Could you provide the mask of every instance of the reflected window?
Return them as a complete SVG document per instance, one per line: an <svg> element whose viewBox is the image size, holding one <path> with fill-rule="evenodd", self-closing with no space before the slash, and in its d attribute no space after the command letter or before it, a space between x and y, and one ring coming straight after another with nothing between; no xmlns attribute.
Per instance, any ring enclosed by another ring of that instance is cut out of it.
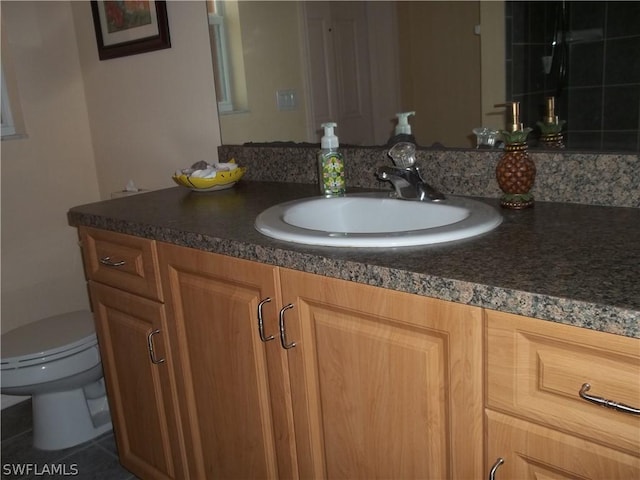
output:
<svg viewBox="0 0 640 480"><path fill-rule="evenodd" d="M233 106L231 86L231 78L229 54L227 35L225 25L225 5L223 0L211 0L207 2L208 18L214 72L215 84L219 112L228 112L233 111Z"/></svg>
<svg viewBox="0 0 640 480"><path fill-rule="evenodd" d="M0 67L1 89L1 137L16 135L16 130L10 104L9 97L4 74L4 69Z"/></svg>

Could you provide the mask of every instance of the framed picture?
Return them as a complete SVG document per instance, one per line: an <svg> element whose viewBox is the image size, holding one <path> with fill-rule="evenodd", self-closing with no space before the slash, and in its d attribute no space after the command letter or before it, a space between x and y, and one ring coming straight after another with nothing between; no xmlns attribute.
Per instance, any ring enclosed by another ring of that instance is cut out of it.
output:
<svg viewBox="0 0 640 480"><path fill-rule="evenodd" d="M91 4L99 56L100 60L109 59L163 49L170 48L170 41L166 5L166 1L134 0L93 0Z"/></svg>

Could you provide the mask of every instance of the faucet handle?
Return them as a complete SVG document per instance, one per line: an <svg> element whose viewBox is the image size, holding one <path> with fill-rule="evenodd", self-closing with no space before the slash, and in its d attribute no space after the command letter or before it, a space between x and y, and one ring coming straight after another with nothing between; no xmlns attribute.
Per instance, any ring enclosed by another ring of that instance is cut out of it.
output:
<svg viewBox="0 0 640 480"><path fill-rule="evenodd" d="M388 154L392 159L394 163L397 167L404 168L409 168L415 164L415 156L416 148L414 144L407 142L399 142L389 149Z"/></svg>

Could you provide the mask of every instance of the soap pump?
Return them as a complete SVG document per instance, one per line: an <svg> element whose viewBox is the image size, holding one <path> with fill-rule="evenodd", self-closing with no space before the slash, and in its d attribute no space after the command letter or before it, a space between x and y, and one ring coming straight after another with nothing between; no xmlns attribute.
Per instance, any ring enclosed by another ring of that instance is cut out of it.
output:
<svg viewBox="0 0 640 480"><path fill-rule="evenodd" d="M327 197L344 196L346 192L346 185L344 171L344 160L342 155L339 151L339 142L338 138L334 133L334 129L338 125L333 122L328 122L321 125L324 130L324 134L321 140L321 150L317 153L318 165L318 176L320 191L321 195Z"/></svg>
<svg viewBox="0 0 640 480"><path fill-rule="evenodd" d="M402 112L396 114L397 119L397 123L395 128L394 135L389 139L388 144L390 146L400 142L407 142L415 144L415 138L412 133L410 124L408 120L410 115L415 115L415 111L408 112Z"/></svg>
<svg viewBox="0 0 640 480"><path fill-rule="evenodd" d="M520 102L507 102L509 103L493 105L496 107L510 107L511 111L510 119L511 123L507 123L506 129L501 132L504 140L505 144L526 142L527 136L532 130L530 127L524 128L524 124L520 122Z"/></svg>
<svg viewBox="0 0 640 480"><path fill-rule="evenodd" d="M496 177L499 187L503 192L500 203L503 208L522 209L534 206L534 198L530 191L534 184L536 173L535 164L528 154L527 136L531 132L532 128L525 128L520 121L520 102L511 102L506 104L494 105L497 107L502 106L511 107L511 123L507 122L507 129L501 132L505 145L503 154L496 166Z"/></svg>
<svg viewBox="0 0 640 480"><path fill-rule="evenodd" d="M541 134L540 139L542 145L548 148L560 149L564 148L564 140L562 131L565 121L560 119L555 113L555 97L546 97L546 109L543 121L538 121L537 125L540 129Z"/></svg>

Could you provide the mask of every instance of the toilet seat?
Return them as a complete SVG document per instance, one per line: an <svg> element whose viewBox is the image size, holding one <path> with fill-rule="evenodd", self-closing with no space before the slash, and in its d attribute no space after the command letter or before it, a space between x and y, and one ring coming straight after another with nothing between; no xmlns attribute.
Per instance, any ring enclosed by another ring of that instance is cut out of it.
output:
<svg viewBox="0 0 640 480"><path fill-rule="evenodd" d="M91 312L87 311L76 311L46 318L23 326L8 332L2 335L2 347L1 370L8 370L18 369L49 362L68 357L93 347L97 344L95 329Z"/></svg>

